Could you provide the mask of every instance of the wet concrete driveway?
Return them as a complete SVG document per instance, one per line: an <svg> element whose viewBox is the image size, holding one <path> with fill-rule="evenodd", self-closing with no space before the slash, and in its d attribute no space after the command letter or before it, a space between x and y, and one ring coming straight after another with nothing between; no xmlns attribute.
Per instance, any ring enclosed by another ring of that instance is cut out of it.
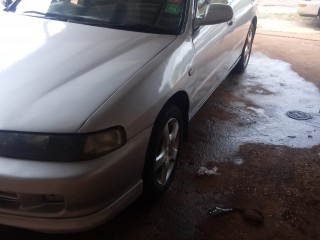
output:
<svg viewBox="0 0 320 240"><path fill-rule="evenodd" d="M285 55L277 57L278 52L268 48L274 44L286 46L295 45L294 39L271 39L261 36L256 36L255 49L246 73L242 75L232 75L220 86L190 123L189 139L184 147L175 181L167 193L154 203L142 197L112 221L94 230L80 234L58 235L43 234L1 226L0 231L0 239L114 239L253 239L320 239L320 117L319 68L314 68L310 78L305 79L298 74L309 76L310 72L304 73L306 61L303 56L299 58ZM264 216L264 224L260 225L247 221L238 213L232 213L217 217L208 216L207 211L217 206L259 210ZM312 118L308 120L293 120L285 114L292 109L308 113ZM279 59L287 58L294 59L293 70L290 64ZM320 44L312 42L314 51L320 50ZM269 39L268 47L262 44Z"/></svg>

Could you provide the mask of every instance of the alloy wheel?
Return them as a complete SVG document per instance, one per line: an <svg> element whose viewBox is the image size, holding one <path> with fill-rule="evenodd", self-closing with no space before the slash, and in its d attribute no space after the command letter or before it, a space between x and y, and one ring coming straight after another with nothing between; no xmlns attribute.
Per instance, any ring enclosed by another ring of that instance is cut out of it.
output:
<svg viewBox="0 0 320 240"><path fill-rule="evenodd" d="M154 168L156 176L156 180L159 185L162 186L166 185L173 171L177 159L180 141L180 130L179 121L175 118L170 118L165 125L162 131L161 135L161 139L156 156Z"/></svg>
<svg viewBox="0 0 320 240"><path fill-rule="evenodd" d="M246 66L248 64L251 52L253 37L253 32L252 28L250 28L248 33L245 47L244 52L244 66Z"/></svg>

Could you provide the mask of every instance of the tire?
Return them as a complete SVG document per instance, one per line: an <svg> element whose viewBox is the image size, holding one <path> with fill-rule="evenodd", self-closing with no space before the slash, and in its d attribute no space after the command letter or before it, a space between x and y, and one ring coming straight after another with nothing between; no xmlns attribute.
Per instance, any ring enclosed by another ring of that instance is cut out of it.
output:
<svg viewBox="0 0 320 240"><path fill-rule="evenodd" d="M179 108L173 105L164 108L160 113L155 122L151 136L146 156L143 178L145 191L149 196L156 197L162 194L167 190L171 183L175 173L178 159L183 140L183 121L182 114Z"/></svg>
<svg viewBox="0 0 320 240"><path fill-rule="evenodd" d="M250 58L252 47L252 45L255 33L255 28L252 22L249 28L246 40L241 54L239 62L237 64L233 69L235 73L243 73L245 70L248 64Z"/></svg>

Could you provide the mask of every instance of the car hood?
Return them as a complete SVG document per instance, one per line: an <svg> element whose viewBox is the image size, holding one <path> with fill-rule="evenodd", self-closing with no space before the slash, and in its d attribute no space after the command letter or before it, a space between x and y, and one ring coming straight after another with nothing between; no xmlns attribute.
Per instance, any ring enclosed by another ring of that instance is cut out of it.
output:
<svg viewBox="0 0 320 240"><path fill-rule="evenodd" d="M140 69L152 58L174 40L176 36L143 33L103 28L43 19L32 17L16 15L12 13L0 13L0 130L8 130L42 132L76 132L92 113L108 99Z"/></svg>

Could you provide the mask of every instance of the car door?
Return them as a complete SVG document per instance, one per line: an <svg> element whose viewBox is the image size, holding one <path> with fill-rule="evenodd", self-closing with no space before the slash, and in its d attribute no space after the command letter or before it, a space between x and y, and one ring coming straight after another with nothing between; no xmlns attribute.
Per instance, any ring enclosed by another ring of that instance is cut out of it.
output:
<svg viewBox="0 0 320 240"><path fill-rule="evenodd" d="M220 23L222 24L209 25L200 27L193 32L194 59L193 70L196 70L196 80L192 83L195 85L191 88L194 90L191 96L190 107L190 112L192 116L201 105L210 95L214 89L218 86L228 73L230 61L229 59L232 47L230 40L229 27L228 23ZM196 17L199 18L203 17L208 5L209 0L196 0L195 5Z"/></svg>
<svg viewBox="0 0 320 240"><path fill-rule="evenodd" d="M230 42L233 47L231 52L230 59L230 64L233 65L239 57L241 55L246 38L251 22L254 16L253 8L256 4L255 0L228 0L228 4L233 8L234 16L232 20L232 24L228 24L230 25L229 31L230 30Z"/></svg>

